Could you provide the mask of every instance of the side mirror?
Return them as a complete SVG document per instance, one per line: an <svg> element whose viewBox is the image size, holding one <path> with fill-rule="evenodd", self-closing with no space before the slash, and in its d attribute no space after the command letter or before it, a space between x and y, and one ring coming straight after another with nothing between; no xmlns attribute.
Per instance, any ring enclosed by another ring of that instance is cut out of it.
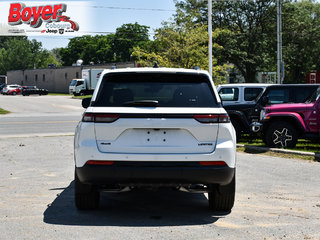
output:
<svg viewBox="0 0 320 240"><path fill-rule="evenodd" d="M269 102L269 97L268 96L264 96L261 101L262 106L266 106Z"/></svg>
<svg viewBox="0 0 320 240"><path fill-rule="evenodd" d="M87 98L82 99L82 107L85 108L85 109L89 107L91 101L91 97Z"/></svg>

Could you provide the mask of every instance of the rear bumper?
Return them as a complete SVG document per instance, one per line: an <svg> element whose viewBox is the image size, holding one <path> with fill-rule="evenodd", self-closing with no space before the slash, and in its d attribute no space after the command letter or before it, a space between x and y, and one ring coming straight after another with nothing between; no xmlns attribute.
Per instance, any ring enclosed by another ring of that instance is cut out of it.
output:
<svg viewBox="0 0 320 240"><path fill-rule="evenodd" d="M231 182L235 172L235 168L231 168L227 166L203 166L198 163L200 162L139 162L117 161L112 165L108 166L94 165L85 165L82 167L76 167L76 173L80 181L84 183L99 185L117 184L129 186L142 185L178 185L176 186L187 184L216 184L225 185Z"/></svg>

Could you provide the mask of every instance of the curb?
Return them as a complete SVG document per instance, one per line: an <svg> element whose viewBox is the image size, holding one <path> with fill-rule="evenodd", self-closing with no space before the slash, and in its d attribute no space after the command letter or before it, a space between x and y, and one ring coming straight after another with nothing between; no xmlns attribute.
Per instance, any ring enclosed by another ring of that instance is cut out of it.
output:
<svg viewBox="0 0 320 240"><path fill-rule="evenodd" d="M315 160L320 162L320 153L305 152L301 151L291 150L275 148L261 147L254 146L241 144L236 144L237 148L239 147L243 147L246 149L254 150L258 151L269 152L281 153L288 154L292 154L304 156L309 156L314 157Z"/></svg>

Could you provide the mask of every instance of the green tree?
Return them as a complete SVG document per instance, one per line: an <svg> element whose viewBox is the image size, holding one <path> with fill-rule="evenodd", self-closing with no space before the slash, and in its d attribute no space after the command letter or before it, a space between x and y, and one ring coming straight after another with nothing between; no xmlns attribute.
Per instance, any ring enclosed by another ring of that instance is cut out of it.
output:
<svg viewBox="0 0 320 240"><path fill-rule="evenodd" d="M208 69L208 39L207 26L200 26L188 27L187 25L183 27L179 26L179 27L172 23L164 26L156 31L155 39L152 45L147 48L134 47L133 55L141 66L152 66L156 62L162 67L190 68L199 67L202 69ZM227 65L222 66L216 65L216 59L212 59L215 64L213 71L213 77L216 84L225 81ZM215 43L214 48L217 49L222 48ZM220 30L215 30L216 35Z"/></svg>
<svg viewBox="0 0 320 240"><path fill-rule="evenodd" d="M257 71L276 71L277 67L277 11L275 1L271 0L254 0L250 1L245 0L213 1L213 28L226 29L214 40L224 47L215 53L218 63L232 62L245 78L246 82L253 82ZM319 39L320 35L320 3L310 0L295 1L293 0L282 0L282 7L283 59L285 63L285 69L286 73L285 82L295 83L300 82L305 82L305 74L311 70L320 70L320 43ZM207 2L195 0L176 0L177 12L175 15L175 20L178 24L182 25L187 22L192 22L195 24L207 24Z"/></svg>
<svg viewBox="0 0 320 240"><path fill-rule="evenodd" d="M214 40L223 47L219 51L215 53L218 60L218 64L229 62L233 63L243 76L247 82L254 82L257 70L260 69L269 68L270 58L268 51L268 46L267 42L270 35L269 25L271 20L275 19L272 14L274 11L274 0L259 0L255 1L239 0L235 1L213 1L213 29L225 29ZM195 0L185 0L183 1L177 1L176 5L178 9L175 18L178 23L189 21L196 23L207 23L207 3Z"/></svg>
<svg viewBox="0 0 320 240"><path fill-rule="evenodd" d="M283 4L283 57L285 64L286 73L285 82L294 83L305 82L306 73L312 70L320 70L320 4L309 1L303 1L299 2L287 3Z"/></svg>
<svg viewBox="0 0 320 240"><path fill-rule="evenodd" d="M149 38L148 32L149 30L149 26L139 25L137 22L133 24L124 24L120 27L116 29L116 32L114 38L114 51L116 58L117 61L123 61L123 62L132 60L131 59L131 53L133 52L133 48L138 46L141 47L146 45L150 41Z"/></svg>
<svg viewBox="0 0 320 240"><path fill-rule="evenodd" d="M134 24L124 24L116 30L116 34L103 35L99 35L93 36L87 35L79 37L72 38L68 44L67 48L59 50L58 54L60 55L64 65L71 65L79 59L83 60L85 64L90 64L92 61L96 64L103 63L107 63L119 61L131 61L130 57L134 46L143 46L149 43L150 41L148 37L148 27L136 23Z"/></svg>
<svg viewBox="0 0 320 240"><path fill-rule="evenodd" d="M54 63L59 64L54 57L54 55L46 50L43 50L41 43L34 40L31 41L26 38L28 37L7 37L2 39L1 43L0 56L0 74L6 74L7 71L11 70L28 69L36 67L37 68L43 68L47 67L49 63Z"/></svg>
<svg viewBox="0 0 320 240"><path fill-rule="evenodd" d="M72 38L68 44L67 48L58 50L64 65L71 65L77 61L78 59L82 59L84 62L84 64L90 64L91 62L98 63L111 62L114 60L112 47L113 41L114 36L111 34L106 36L104 35L99 35L93 36L87 35L79 37Z"/></svg>

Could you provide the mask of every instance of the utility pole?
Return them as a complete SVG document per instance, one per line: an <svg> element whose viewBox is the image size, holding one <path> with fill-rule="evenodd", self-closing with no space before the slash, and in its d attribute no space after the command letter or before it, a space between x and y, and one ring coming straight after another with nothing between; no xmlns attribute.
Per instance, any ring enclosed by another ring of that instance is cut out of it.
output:
<svg viewBox="0 0 320 240"><path fill-rule="evenodd" d="M209 47L208 45L209 53L209 73L212 78L212 0L208 0L208 29Z"/></svg>
<svg viewBox="0 0 320 240"><path fill-rule="evenodd" d="M284 73L284 64L282 60L282 13L281 0L277 0L277 82L278 84L282 84Z"/></svg>

